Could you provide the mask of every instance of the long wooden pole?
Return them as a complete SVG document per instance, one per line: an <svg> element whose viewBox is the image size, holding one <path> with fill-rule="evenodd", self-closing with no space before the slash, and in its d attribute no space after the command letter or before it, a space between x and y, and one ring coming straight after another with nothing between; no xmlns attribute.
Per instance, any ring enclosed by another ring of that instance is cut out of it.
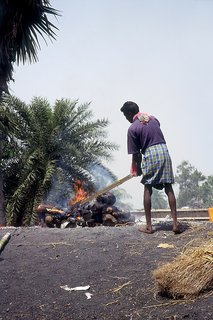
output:
<svg viewBox="0 0 213 320"><path fill-rule="evenodd" d="M121 179L117 180L108 186L103 189L100 190L84 199L79 201L74 204L74 206L79 205L81 205L91 201L100 195L105 193L120 185L134 177L130 174Z"/></svg>
<svg viewBox="0 0 213 320"><path fill-rule="evenodd" d="M1 253L2 252L9 241L11 237L11 234L10 233L6 233L0 240L0 255Z"/></svg>

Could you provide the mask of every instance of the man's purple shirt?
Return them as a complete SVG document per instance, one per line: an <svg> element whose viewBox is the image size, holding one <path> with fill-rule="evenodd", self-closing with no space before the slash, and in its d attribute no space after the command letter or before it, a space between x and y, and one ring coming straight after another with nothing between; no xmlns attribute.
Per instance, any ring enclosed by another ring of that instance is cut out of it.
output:
<svg viewBox="0 0 213 320"><path fill-rule="evenodd" d="M160 128L160 124L158 120L154 117L152 116L150 119L148 123L144 124L141 122L136 118L129 128L128 130L127 139L127 144L128 154L133 154L141 152L144 154L146 149L151 146L162 143L166 144L163 134Z"/></svg>

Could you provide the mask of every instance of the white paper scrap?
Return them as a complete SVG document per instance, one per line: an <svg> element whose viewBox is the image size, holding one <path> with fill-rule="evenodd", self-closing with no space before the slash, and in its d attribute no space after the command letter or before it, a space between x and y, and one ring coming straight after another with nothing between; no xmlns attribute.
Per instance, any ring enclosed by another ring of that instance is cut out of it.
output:
<svg viewBox="0 0 213 320"><path fill-rule="evenodd" d="M173 244L161 243L156 247L163 248L174 248L174 245Z"/></svg>
<svg viewBox="0 0 213 320"><path fill-rule="evenodd" d="M92 294L88 292L85 293L85 294L87 298L87 299L91 299L91 298L93 294Z"/></svg>
<svg viewBox="0 0 213 320"><path fill-rule="evenodd" d="M78 291L87 290L91 287L89 285L85 286L80 286L71 288L66 285L65 286L61 286L59 287L67 291Z"/></svg>

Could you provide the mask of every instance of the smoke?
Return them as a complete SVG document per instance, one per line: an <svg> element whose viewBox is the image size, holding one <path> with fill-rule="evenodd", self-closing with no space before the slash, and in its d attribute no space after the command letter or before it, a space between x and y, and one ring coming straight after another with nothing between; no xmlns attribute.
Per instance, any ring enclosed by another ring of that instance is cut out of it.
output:
<svg viewBox="0 0 213 320"><path fill-rule="evenodd" d="M113 182L118 179L110 170L102 165L93 165L90 171L93 176L94 176L95 180L95 184L97 187L97 191L98 191L104 188ZM128 211L133 209L133 205L132 204L128 202L133 197L131 195L127 193L125 189L119 187L115 187L117 188L111 190L110 192L114 194L116 198L116 206L119 206L120 209Z"/></svg>
<svg viewBox="0 0 213 320"><path fill-rule="evenodd" d="M46 200L45 202L54 206L61 208L66 208L67 206L67 201L73 196L73 192L71 187L71 183L70 182L63 179L57 175L53 177L52 181L52 185L50 190L46 198Z"/></svg>
<svg viewBox="0 0 213 320"><path fill-rule="evenodd" d="M94 183L96 187L97 190L100 190L104 188L111 183L117 179L117 177L107 168L100 164L94 164L96 165L92 165L90 169L90 172L94 179Z"/></svg>

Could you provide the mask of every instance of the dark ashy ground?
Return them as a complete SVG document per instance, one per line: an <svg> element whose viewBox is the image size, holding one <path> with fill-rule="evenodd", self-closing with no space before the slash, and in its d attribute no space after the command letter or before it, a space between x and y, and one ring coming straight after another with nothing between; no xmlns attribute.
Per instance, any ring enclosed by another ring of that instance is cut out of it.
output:
<svg viewBox="0 0 213 320"><path fill-rule="evenodd" d="M63 319L82 320L90 319L107 320L167 319L174 320L184 319L188 320L195 319L208 320L213 319L213 295L209 293L201 296L195 300L176 301L157 295L152 272L159 265L174 259L191 240L208 239L212 237L213 223L205 223L185 225L186 229L181 235L174 235L168 224L162 224L154 234L150 235L140 233L136 224L131 226L83 228L79 227L72 229L53 229L36 227L32 228L0 228L0 238L8 232L13 235L0 257L0 320L28 319L45 320ZM86 291L67 291L60 287L66 286L70 288L89 285L90 289ZM174 248L158 248L159 243L174 244ZM92 294L91 299L87 299L86 293Z"/></svg>

